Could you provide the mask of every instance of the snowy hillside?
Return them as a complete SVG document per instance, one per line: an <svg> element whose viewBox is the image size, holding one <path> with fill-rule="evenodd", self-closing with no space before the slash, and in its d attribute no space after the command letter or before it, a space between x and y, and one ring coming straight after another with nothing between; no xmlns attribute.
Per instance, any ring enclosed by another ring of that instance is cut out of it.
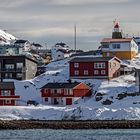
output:
<svg viewBox="0 0 140 140"><path fill-rule="evenodd" d="M93 95L89 98L79 100L79 104L63 107L65 106L59 106L43 105L41 96L40 92L40 88L49 82L56 82L63 81L67 82L69 78L69 71L68 60L66 59L50 63L49 65L46 65L46 72L43 74L31 80L19 81L15 80L16 92L17 95L20 95L22 100L17 103L20 105L26 105L27 100L31 99L36 101L40 103L40 105L35 107L36 106L27 106L5 107L0 107L0 119L37 119L44 120L42 119L48 120L77 119L86 120L101 119L99 120L106 119L111 119L109 120L116 119L140 119L140 111L139 107L140 103L140 97L139 93L136 93L137 90L135 86L135 77L132 75L121 76L110 81L104 80L91 79L83 80L74 80L79 81L89 84L93 87Z"/></svg>
<svg viewBox="0 0 140 140"><path fill-rule="evenodd" d="M0 44L4 45L5 44L11 44L9 43L13 41L17 39L12 35L2 30L0 30Z"/></svg>

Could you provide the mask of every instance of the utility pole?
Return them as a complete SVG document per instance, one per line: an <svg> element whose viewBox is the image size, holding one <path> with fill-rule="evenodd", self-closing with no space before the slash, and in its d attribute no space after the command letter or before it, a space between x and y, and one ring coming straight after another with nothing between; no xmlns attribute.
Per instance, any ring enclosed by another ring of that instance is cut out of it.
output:
<svg viewBox="0 0 140 140"><path fill-rule="evenodd" d="M76 42L77 44L76 40L77 42L76 38L77 40L76 35L77 35L76 33L77 29L76 31L76 25L75 23L74 32L74 44L75 54L76 52L77 47L76 49L77 46L75 45L77 45Z"/></svg>

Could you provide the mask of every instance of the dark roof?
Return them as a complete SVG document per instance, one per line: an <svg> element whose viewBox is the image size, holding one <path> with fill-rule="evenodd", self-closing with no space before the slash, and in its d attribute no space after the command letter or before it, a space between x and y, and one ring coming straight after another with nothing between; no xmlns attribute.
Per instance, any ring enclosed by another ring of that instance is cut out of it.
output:
<svg viewBox="0 0 140 140"><path fill-rule="evenodd" d="M0 82L0 89L4 90L5 89L15 89L14 82Z"/></svg>
<svg viewBox="0 0 140 140"><path fill-rule="evenodd" d="M4 45L0 45L0 48L2 46L3 48L3 46L7 48L23 48L19 45L15 44L14 45L10 44L11 45L6 44Z"/></svg>
<svg viewBox="0 0 140 140"><path fill-rule="evenodd" d="M94 55L102 54L102 51L100 50L91 50L93 51L89 51L77 53L71 55L71 57L76 56L81 56Z"/></svg>
<svg viewBox="0 0 140 140"><path fill-rule="evenodd" d="M80 84L79 82L75 82L73 83L49 83L42 87L43 88L54 88L52 89L57 88L55 89L62 88L70 88L70 89L75 87L76 86Z"/></svg>
<svg viewBox="0 0 140 140"><path fill-rule="evenodd" d="M15 44L18 43L25 43L29 41L26 40L17 40L16 39Z"/></svg>
<svg viewBox="0 0 140 140"><path fill-rule="evenodd" d="M25 55L0 55L0 60L7 59L18 59L22 58L27 59L35 63L37 63L37 61L32 59L32 58L29 57Z"/></svg>
<svg viewBox="0 0 140 140"><path fill-rule="evenodd" d="M58 43L56 43L55 46L58 45L63 46L63 48L66 44L62 42Z"/></svg>
<svg viewBox="0 0 140 140"><path fill-rule="evenodd" d="M108 61L112 59L114 57L94 57L90 56L92 57L76 57L70 60L70 62L87 62L100 61Z"/></svg>
<svg viewBox="0 0 140 140"><path fill-rule="evenodd" d="M41 44L37 43L33 43L34 46L37 47L43 47Z"/></svg>

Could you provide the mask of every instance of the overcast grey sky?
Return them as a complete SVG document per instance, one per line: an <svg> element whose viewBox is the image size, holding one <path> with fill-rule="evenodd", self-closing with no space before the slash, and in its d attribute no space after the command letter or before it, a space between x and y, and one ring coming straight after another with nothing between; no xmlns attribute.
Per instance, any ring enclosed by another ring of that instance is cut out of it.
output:
<svg viewBox="0 0 140 140"><path fill-rule="evenodd" d="M10 33L19 38L26 39L32 42L42 43L42 45L46 43L48 47L53 45L58 42L64 42L68 44L72 49L74 45L74 24L77 24L77 45L78 49L90 50L95 49L99 46L99 43L103 37L107 37L111 36L112 28L114 19L117 19L120 23L122 29L125 34L137 35L140 30L140 19L139 15L140 11L140 0L0 0L0 29L6 30Z"/></svg>

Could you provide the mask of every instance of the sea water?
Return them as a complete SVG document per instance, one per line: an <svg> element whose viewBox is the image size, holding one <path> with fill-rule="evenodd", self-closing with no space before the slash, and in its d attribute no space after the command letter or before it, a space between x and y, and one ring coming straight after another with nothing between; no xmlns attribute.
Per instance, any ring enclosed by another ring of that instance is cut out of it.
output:
<svg viewBox="0 0 140 140"><path fill-rule="evenodd" d="M47 129L28 129L26 130L0 130L0 140L140 140L140 129L93 129L71 130L65 130L61 129L57 130Z"/></svg>

